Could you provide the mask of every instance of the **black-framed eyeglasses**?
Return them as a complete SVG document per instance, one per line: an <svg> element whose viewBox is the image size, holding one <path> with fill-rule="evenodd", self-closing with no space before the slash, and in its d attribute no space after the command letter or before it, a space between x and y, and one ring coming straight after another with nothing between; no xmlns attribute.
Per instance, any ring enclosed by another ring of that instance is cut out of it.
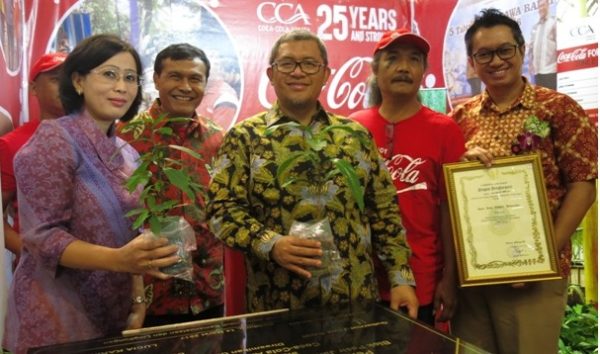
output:
<svg viewBox="0 0 600 354"><path fill-rule="evenodd" d="M498 48L494 50L482 50L477 52L472 55L473 59L479 64L487 64L493 61L494 55L496 55L503 60L507 60L512 58L516 55L517 47L519 47L515 44L511 45L505 45Z"/></svg>
<svg viewBox="0 0 600 354"><path fill-rule="evenodd" d="M272 67L276 68L279 72L287 74L291 73L299 66L301 71L306 74L314 74L318 72L324 64L314 61L310 60L297 61L284 59L284 60L277 61L272 64Z"/></svg>

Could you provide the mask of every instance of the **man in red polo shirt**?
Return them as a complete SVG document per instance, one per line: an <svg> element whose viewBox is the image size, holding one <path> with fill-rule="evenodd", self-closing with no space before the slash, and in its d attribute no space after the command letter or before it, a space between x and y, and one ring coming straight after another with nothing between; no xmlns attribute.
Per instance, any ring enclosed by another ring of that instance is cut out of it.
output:
<svg viewBox="0 0 600 354"><path fill-rule="evenodd" d="M11 132L0 137L0 164L2 199L2 206L5 211L4 229L5 247L17 256L20 254L21 242L19 234L16 192L16 182L13 169L13 159L16 153L29 139L34 134L42 119L53 119L63 116L64 112L59 95L59 74L60 68L66 57L66 53L50 53L44 55L32 66L29 77L29 87L31 95L37 97L40 115L38 119L33 119ZM6 219L9 215L14 220L11 226Z"/></svg>

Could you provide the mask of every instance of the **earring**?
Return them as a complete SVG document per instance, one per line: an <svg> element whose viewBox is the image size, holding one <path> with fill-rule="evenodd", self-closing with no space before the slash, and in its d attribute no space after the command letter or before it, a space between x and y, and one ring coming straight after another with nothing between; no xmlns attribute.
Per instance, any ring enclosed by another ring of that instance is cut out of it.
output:
<svg viewBox="0 0 600 354"><path fill-rule="evenodd" d="M75 88L76 93L80 96L82 95L82 90L79 88Z"/></svg>

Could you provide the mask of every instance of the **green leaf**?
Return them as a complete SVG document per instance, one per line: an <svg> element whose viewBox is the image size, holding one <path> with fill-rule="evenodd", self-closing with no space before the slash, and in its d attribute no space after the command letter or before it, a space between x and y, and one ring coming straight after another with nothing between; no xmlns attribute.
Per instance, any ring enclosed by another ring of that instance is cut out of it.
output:
<svg viewBox="0 0 600 354"><path fill-rule="evenodd" d="M351 192L361 212L364 211L364 190L360 183L359 179L355 171L350 163L345 160L336 158L332 160L332 161L336 167L346 179L351 190Z"/></svg>
<svg viewBox="0 0 600 354"><path fill-rule="evenodd" d="M169 127L165 126L163 126L157 130L158 133L162 135L166 135L170 136L173 135L173 129Z"/></svg>
<svg viewBox="0 0 600 354"><path fill-rule="evenodd" d="M132 226L133 229L137 229L143 226L146 220L149 216L149 211L147 210L143 210L139 215L134 222Z"/></svg>
<svg viewBox="0 0 600 354"><path fill-rule="evenodd" d="M202 159L202 156L196 152L190 149L183 146L175 145L168 145L170 149L178 150L183 152L197 159Z"/></svg>
<svg viewBox="0 0 600 354"><path fill-rule="evenodd" d="M195 195L189 187L189 176L181 170L169 168L166 168L164 171L169 181L179 189L185 193L190 199L195 200Z"/></svg>
<svg viewBox="0 0 600 354"><path fill-rule="evenodd" d="M188 178L184 172L178 169L170 168L165 168L163 171L168 178L171 183L177 186L186 185L187 185L188 182Z"/></svg>
<svg viewBox="0 0 600 354"><path fill-rule="evenodd" d="M162 224L160 220L157 216L153 215L151 215L148 219L151 231L156 235L160 235L160 232L162 228Z"/></svg>
<svg viewBox="0 0 600 354"><path fill-rule="evenodd" d="M147 195L145 199L146 203L145 203L147 208L150 209L154 208L154 207L156 204L156 199L154 195L150 194L148 195Z"/></svg>
<svg viewBox="0 0 600 354"><path fill-rule="evenodd" d="M162 212L171 210L172 209L178 204L178 202L174 200L168 200L164 202L159 204L154 204L153 206L149 208L154 214L160 215Z"/></svg>
<svg viewBox="0 0 600 354"><path fill-rule="evenodd" d="M307 153L303 151L299 151L301 152L297 152L291 153L289 157L285 160L278 166L276 174L280 184L282 184L282 183L281 179L284 173L292 166L295 161L301 158L306 157Z"/></svg>
<svg viewBox="0 0 600 354"><path fill-rule="evenodd" d="M285 188L290 185L297 181L297 179L295 178L291 178L289 179L281 185L281 188Z"/></svg>
<svg viewBox="0 0 600 354"><path fill-rule="evenodd" d="M135 173L127 180L125 184L125 188L130 192L133 192L140 185L145 186L148 182L150 179L152 175L152 173L148 171L143 172L143 171L138 172L140 173Z"/></svg>
<svg viewBox="0 0 600 354"><path fill-rule="evenodd" d="M145 114L140 117L142 117L146 119L146 124L151 126L155 129L157 127L165 124L168 123L169 119L168 115L165 113L157 117L153 117L149 114Z"/></svg>
<svg viewBox="0 0 600 354"><path fill-rule="evenodd" d="M136 208L131 210L125 214L126 217L130 217L132 216L137 215L147 210L143 208Z"/></svg>

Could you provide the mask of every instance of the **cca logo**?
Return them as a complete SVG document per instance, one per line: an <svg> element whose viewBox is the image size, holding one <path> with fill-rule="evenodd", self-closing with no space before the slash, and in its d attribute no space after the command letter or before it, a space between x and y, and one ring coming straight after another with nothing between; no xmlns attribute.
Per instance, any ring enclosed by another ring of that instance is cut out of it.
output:
<svg viewBox="0 0 600 354"><path fill-rule="evenodd" d="M257 17L264 23L270 23L268 24L279 23L289 25L299 21L303 21L304 25L310 25L309 18L300 4L283 3L267 2L262 2L257 8Z"/></svg>
<svg viewBox="0 0 600 354"><path fill-rule="evenodd" d="M580 36L592 35L594 34L594 30L592 26L590 25L583 25L571 29L570 32L571 36L575 36L573 37Z"/></svg>

